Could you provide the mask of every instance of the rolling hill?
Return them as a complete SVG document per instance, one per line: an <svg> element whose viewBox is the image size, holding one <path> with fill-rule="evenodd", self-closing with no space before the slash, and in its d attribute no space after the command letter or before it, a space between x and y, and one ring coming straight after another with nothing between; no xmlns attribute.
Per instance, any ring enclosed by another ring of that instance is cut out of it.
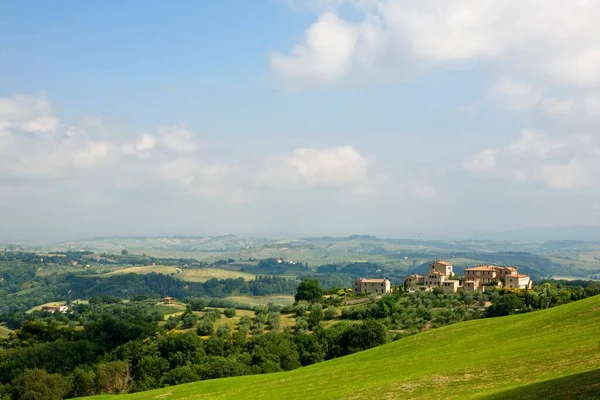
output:
<svg viewBox="0 0 600 400"><path fill-rule="evenodd" d="M543 311L506 317L465 322L425 332L373 349L288 372L211 380L121 396L96 396L95 400L106 399L138 400L155 399L307 399L361 399L366 398L401 399L576 399L600 398L600 295Z"/></svg>

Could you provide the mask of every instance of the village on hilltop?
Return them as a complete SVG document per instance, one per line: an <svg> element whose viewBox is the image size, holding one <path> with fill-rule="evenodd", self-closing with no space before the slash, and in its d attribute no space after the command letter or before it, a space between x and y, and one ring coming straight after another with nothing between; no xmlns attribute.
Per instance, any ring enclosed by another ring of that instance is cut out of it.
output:
<svg viewBox="0 0 600 400"><path fill-rule="evenodd" d="M406 277L405 282L405 288L409 291L421 290L430 291L436 288L440 288L447 292L454 292L463 291L468 292L483 291L492 287L504 287L512 289L532 289L532 281L528 274L520 274L517 267L509 266L497 266L479 265L475 267L465 269L463 278L459 278L453 271L453 265L447 261L437 260L430 264L428 273L424 275L413 274ZM383 278L357 278L353 284L354 293L367 293L384 294L392 291L390 280Z"/></svg>

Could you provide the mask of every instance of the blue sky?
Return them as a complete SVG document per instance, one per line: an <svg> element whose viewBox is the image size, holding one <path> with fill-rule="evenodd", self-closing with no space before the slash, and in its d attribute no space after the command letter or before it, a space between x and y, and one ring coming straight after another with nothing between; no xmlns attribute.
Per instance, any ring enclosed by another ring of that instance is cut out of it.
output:
<svg viewBox="0 0 600 400"><path fill-rule="evenodd" d="M256 2L228 1L165 1L79 2L8 1L0 3L0 213L8 216L0 240L26 237L62 238L115 234L340 234L363 233L396 236L464 236L472 232L580 224L598 224L600 212L597 205L600 146L597 125L600 108L600 40L593 16L600 16L600 6L581 0L581 4L560 0L551 11L534 2L508 0L503 8L491 1L427 0L417 4L406 0L277 0Z"/></svg>

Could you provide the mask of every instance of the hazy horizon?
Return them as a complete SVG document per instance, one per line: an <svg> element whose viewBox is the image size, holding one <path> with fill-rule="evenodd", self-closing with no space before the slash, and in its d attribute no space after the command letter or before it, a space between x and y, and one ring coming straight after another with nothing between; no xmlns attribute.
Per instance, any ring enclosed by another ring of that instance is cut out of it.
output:
<svg viewBox="0 0 600 400"><path fill-rule="evenodd" d="M74 240L102 236L154 236L231 234L253 236L345 236L356 234L406 238L455 238L529 230L558 230L573 235L569 227L588 226L590 238L600 224L600 80L599 3L560 0L545 8L539 2L362 0L271 0L258 3L235 0L208 2L156 2L82 3L69 0L61 2L7 2L0 4L0 95L0 240Z"/></svg>

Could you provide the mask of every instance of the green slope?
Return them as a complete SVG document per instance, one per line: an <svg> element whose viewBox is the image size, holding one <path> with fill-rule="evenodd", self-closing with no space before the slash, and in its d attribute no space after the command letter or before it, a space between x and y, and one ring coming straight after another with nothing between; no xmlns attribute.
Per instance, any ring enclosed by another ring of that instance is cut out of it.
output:
<svg viewBox="0 0 600 400"><path fill-rule="evenodd" d="M365 398L392 399L470 399L528 399L600 398L600 295L588 299L547 310L514 316L465 322L421 333L374 349L289 372L211 380L122 396L100 396L95 399L287 399L361 399Z"/></svg>

